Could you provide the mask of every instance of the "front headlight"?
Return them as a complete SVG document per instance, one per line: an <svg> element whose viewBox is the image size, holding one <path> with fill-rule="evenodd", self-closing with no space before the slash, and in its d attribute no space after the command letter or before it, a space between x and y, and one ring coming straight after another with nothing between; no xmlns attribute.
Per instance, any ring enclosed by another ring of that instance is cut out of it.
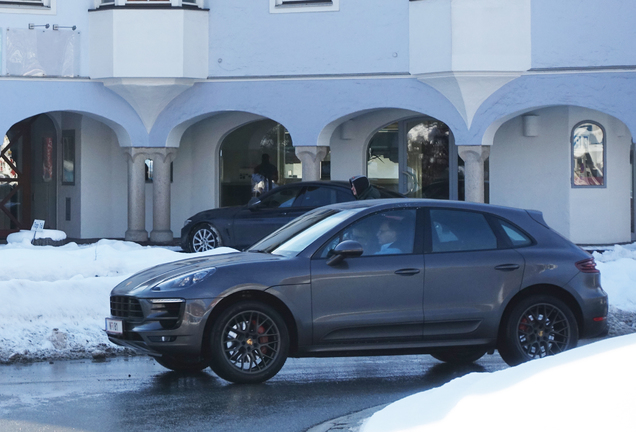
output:
<svg viewBox="0 0 636 432"><path fill-rule="evenodd" d="M192 286L200 282L215 273L216 269L215 267L207 269L199 270L184 275L180 275L164 281L150 289L154 291L167 291L184 289Z"/></svg>

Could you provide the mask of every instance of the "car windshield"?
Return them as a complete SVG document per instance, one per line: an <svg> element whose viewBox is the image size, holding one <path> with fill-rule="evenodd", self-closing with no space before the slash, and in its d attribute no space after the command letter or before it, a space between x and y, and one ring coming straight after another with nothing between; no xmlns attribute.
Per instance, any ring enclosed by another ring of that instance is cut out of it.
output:
<svg viewBox="0 0 636 432"><path fill-rule="evenodd" d="M319 209L308 213L296 219L263 239L248 249L248 252L264 252L276 255L289 256L295 256L303 250L315 240L352 215L364 209L335 210L337 209Z"/></svg>

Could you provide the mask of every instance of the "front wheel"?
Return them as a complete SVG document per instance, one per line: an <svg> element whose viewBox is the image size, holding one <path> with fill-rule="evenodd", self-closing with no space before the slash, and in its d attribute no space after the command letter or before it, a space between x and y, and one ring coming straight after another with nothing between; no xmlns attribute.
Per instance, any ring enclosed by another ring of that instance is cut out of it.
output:
<svg viewBox="0 0 636 432"><path fill-rule="evenodd" d="M548 295L536 295L523 300L512 309L505 319L499 344L499 352L504 361L511 367L530 360L557 354L576 347L579 335L577 321L569 307L563 301Z"/></svg>
<svg viewBox="0 0 636 432"><path fill-rule="evenodd" d="M168 369L179 372L199 372L208 367L210 363L200 359L194 359L183 357L177 357L164 355L160 357L154 357L155 361L162 366Z"/></svg>
<svg viewBox="0 0 636 432"><path fill-rule="evenodd" d="M208 224L202 224L195 227L191 235L189 245L191 252L204 252L221 246L221 238L216 228Z"/></svg>
<svg viewBox="0 0 636 432"><path fill-rule="evenodd" d="M287 327L281 315L271 306L255 301L244 301L231 306L220 315L215 321L212 328L210 342L210 349L211 367L216 374L225 380L236 383L259 383L267 380L276 375L285 363L289 348L289 337Z"/></svg>

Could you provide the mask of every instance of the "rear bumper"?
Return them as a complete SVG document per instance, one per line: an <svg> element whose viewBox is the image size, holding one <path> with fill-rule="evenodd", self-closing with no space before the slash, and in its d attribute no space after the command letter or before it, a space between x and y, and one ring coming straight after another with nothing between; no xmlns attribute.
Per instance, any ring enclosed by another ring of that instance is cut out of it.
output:
<svg viewBox="0 0 636 432"><path fill-rule="evenodd" d="M581 309L582 317L582 322L580 326L580 339L593 338L603 336L607 334L609 329L608 319L607 321L609 306L608 297L607 293L603 290L600 284L600 274L580 273L572 279L569 284L572 292L576 294Z"/></svg>

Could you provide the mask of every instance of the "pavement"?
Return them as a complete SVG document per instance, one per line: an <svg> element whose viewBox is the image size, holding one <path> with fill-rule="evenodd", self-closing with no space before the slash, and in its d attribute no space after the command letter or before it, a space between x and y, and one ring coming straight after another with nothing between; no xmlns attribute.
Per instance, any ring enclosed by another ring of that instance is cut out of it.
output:
<svg viewBox="0 0 636 432"><path fill-rule="evenodd" d="M359 432L365 420L371 417L376 412L388 406L390 404L386 404L369 408L356 412L334 419L328 421L310 428L305 432L332 432L336 431Z"/></svg>

